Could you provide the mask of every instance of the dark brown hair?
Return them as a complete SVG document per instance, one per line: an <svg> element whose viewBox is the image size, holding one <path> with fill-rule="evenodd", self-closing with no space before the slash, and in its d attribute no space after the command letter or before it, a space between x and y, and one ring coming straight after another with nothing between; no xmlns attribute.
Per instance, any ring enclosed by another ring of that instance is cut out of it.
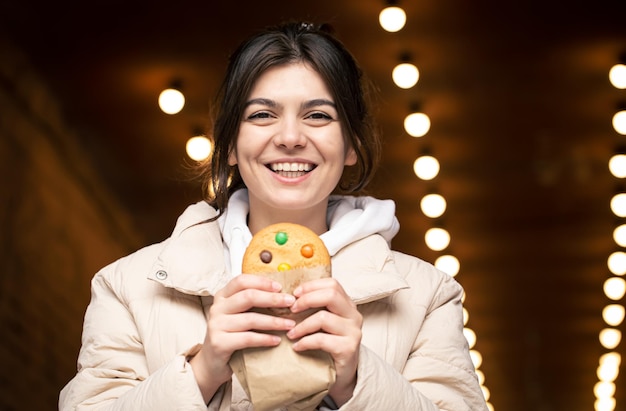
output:
<svg viewBox="0 0 626 411"><path fill-rule="evenodd" d="M269 68L290 63L304 62L318 72L326 84L335 101L344 137L357 154L357 162L351 173L345 173L336 191L352 194L363 189L370 181L379 162L380 152L379 134L374 124L368 103L371 87L366 81L355 59L345 47L332 33L330 26L298 22L290 22L266 29L241 44L230 57L226 75L217 96L212 136L215 148L210 159L200 165L204 199L221 213L226 209L230 196L237 190L245 186L237 168L228 164L228 158L235 145L246 101L256 80Z"/></svg>

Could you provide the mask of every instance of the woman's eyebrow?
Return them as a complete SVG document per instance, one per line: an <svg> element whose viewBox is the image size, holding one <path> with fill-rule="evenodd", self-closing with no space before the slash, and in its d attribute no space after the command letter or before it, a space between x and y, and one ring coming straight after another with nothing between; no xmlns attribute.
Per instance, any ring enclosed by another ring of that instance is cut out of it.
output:
<svg viewBox="0 0 626 411"><path fill-rule="evenodd" d="M336 104L332 101L327 99L321 98L319 99L315 99L307 101L306 102L302 104L302 109L306 110L314 107L325 106L331 106L331 107L336 109Z"/></svg>
<svg viewBox="0 0 626 411"><path fill-rule="evenodd" d="M264 98L255 98L246 102L244 108L245 108L251 105L256 104L266 106L273 108L278 107L278 103L275 101L270 99Z"/></svg>
<svg viewBox="0 0 626 411"><path fill-rule="evenodd" d="M336 105L333 101L323 98L318 98L320 99L315 99L304 102L301 106L303 110L321 106L329 106L336 109ZM266 106L271 108L275 108L281 105L275 101L271 99L261 97L252 99L246 102L244 107L248 107L252 105L259 105Z"/></svg>

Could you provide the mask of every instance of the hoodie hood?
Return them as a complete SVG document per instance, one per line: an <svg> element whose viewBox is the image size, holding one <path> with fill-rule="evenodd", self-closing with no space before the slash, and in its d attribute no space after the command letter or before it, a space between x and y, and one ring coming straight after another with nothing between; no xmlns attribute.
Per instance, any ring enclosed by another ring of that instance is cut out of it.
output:
<svg viewBox="0 0 626 411"><path fill-rule="evenodd" d="M399 223L395 215L395 203L391 200L381 200L368 196L356 197L352 196L332 195L329 201L327 220L329 230L320 236L332 256L349 244L375 234L381 235L389 245L399 229ZM241 274L242 261L245 250L252 239L252 235L247 225L247 216L249 211L248 194L247 189L240 189L231 196L227 209L218 220L224 243L225 260L228 265L233 276Z"/></svg>
<svg viewBox="0 0 626 411"><path fill-rule="evenodd" d="M368 196L359 196L361 197L335 195L330 197L327 218L329 230L320 236L332 257L340 250L351 243L375 234L381 235L390 247L392 238L399 232L399 223L395 215L395 203L391 200L381 200Z"/></svg>

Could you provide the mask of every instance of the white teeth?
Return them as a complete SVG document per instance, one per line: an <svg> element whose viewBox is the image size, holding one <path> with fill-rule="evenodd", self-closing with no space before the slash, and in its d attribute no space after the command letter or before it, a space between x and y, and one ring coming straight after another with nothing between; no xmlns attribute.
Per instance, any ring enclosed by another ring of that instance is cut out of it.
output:
<svg viewBox="0 0 626 411"><path fill-rule="evenodd" d="M274 171L279 171L292 172L301 171L307 172L312 169L312 165L309 163L288 163L271 163L270 168Z"/></svg>

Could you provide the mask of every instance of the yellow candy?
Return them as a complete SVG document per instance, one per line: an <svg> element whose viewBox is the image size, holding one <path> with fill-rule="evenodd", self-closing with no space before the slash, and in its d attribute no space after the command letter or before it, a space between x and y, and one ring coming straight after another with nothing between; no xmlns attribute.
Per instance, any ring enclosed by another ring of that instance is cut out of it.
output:
<svg viewBox="0 0 626 411"><path fill-rule="evenodd" d="M278 270L279 272L286 271L291 269L291 266L287 263L282 263L278 265Z"/></svg>

